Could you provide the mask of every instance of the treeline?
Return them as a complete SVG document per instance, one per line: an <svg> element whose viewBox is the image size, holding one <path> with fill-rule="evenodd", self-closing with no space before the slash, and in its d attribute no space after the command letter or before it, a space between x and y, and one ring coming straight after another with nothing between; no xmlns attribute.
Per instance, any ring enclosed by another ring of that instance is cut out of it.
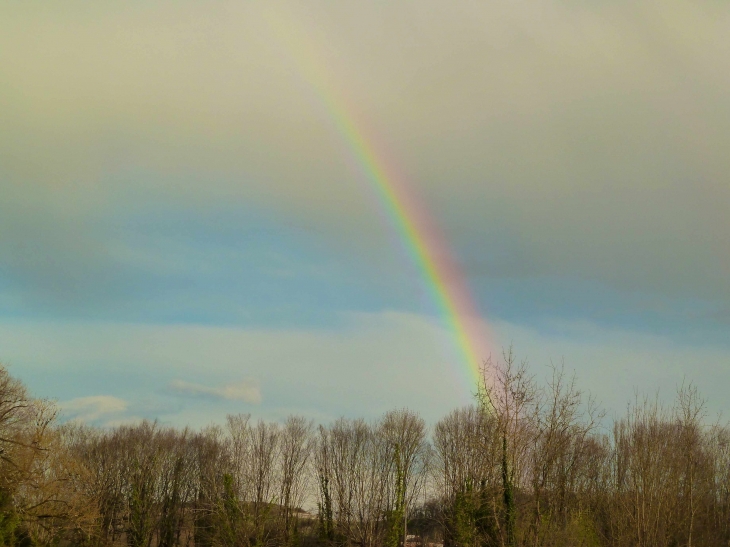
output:
<svg viewBox="0 0 730 547"><path fill-rule="evenodd" d="M573 379L557 367L544 385L538 384L525 365L507 352L499 363L485 364L485 380L472 407L456 410L429 429L418 415L407 410L391 411L375 422L344 419L320 427L301 417L291 417L282 423L254 421L247 415L229 416L226 424L197 431L171 428L148 422L105 429L58 423L54 404L31 397L21 383L0 366L0 545L125 545L129 547L340 546L387 547L406 546L717 546L730 544L730 428L706 423L703 401L692 386L679 388L674 405L666 409L655 400L637 398L625 415L609 424L594 402L578 390Z"/></svg>

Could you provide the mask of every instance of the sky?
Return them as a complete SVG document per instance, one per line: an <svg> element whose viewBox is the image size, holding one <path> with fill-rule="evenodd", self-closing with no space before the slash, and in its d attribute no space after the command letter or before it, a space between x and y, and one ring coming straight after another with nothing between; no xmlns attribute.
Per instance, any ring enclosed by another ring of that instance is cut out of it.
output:
<svg viewBox="0 0 730 547"><path fill-rule="evenodd" d="M343 99L344 111L388 165L394 166L457 262L470 295L494 354L511 345L541 379L552 364L563 363L611 414L621 414L637 390L670 400L682 381L693 381L707 399L708 415L729 411L726 395L730 380L730 190L730 5L716 0L620 0L375 1L98 1L0 3L0 360L37 395L57 400L65 418L107 426L148 418L175 425L221 423L229 412L276 420L296 412L323 423L341 416L374 418L389 409L408 406L432 423L453 408L470 403L472 390L456 340L422 276L321 92Z"/></svg>

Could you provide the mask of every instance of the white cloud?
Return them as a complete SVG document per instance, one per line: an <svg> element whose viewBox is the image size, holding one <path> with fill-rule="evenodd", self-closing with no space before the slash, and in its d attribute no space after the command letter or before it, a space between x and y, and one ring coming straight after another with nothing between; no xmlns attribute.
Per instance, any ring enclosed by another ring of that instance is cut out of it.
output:
<svg viewBox="0 0 730 547"><path fill-rule="evenodd" d="M106 395L96 395L77 398L59 403L63 415L71 419L86 422L99 422L102 418L109 419L115 417L125 412L129 406L128 402L118 397Z"/></svg>
<svg viewBox="0 0 730 547"><path fill-rule="evenodd" d="M71 384L75 394L95 394L103 390L115 396L84 397L63 403L64 412L85 420L111 421L139 416L179 425L203 426L212 422L222 423L227 413L248 412L256 402L255 416L277 420L295 412L324 422L342 415L372 418L391 408L405 406L420 412L431 423L453 408L471 402L465 366L454 349L453 337L431 318L412 314L388 312L343 316L342 325L328 329L260 329L183 325L71 324L0 322L0 356L37 396L68 398ZM724 390L730 383L730 347L701 343L689 344L664 336L629 331L582 322L560 323L554 321L538 326L526 326L493 319L494 351L513 342L518 358L527 358L539 379L547 374L546 364L564 359L567 370L576 370L580 388L592 391L609 411L620 413L633 396L634 389L651 394L659 387L663 398L670 399L684 378L695 383L708 400L708 412L729 411ZM266 385L266 397L262 399L254 381L227 383L228 378L253 378Z"/></svg>
<svg viewBox="0 0 730 547"><path fill-rule="evenodd" d="M187 382L177 379L171 382L169 387L172 391L182 394L198 396L207 396L220 399L233 400L240 400L252 404L261 404L262 398L259 386L255 382L248 380L227 384L221 387L211 387L200 384Z"/></svg>

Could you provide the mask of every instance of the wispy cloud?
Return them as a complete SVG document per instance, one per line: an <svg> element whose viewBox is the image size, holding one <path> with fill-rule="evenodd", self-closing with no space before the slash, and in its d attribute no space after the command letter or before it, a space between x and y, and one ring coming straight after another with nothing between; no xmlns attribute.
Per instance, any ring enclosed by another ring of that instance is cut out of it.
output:
<svg viewBox="0 0 730 547"><path fill-rule="evenodd" d="M254 410L257 416L275 420L294 412L325 421L342 416L363 416L370 419L393 407L408 406L433 423L455 407L473 402L466 370L454 348L451 334L427 316L387 312L345 316L337 329L254 329L192 325L67 324L0 320L0 343L4 359L38 396L60 398L65 417L92 420L109 425L136 415L170 424L200 426L223 422L227 413ZM730 349L727 344L714 345L700 339L691 344L677 337L634 332L629 329L609 328L593 322L548 320L536 325L524 325L492 319L493 355L512 342L519 358L526 358L541 381L549 371L548 364L564 361L567 369L576 371L580 387L592 392L608 411L621 414L637 389L644 394L661 389L662 396L671 397L684 378L695 382L708 401L708 413L727 412L726 386L730 384ZM108 393L117 397L72 398L79 394ZM266 397L261 397L265 381Z"/></svg>
<svg viewBox="0 0 730 547"><path fill-rule="evenodd" d="M220 387L212 387L200 384L188 382L177 379L170 383L169 388L175 393L186 395L210 397L215 399L240 400L252 404L261 404L262 398L259 386L254 382L250 380L246 380L234 383L230 383Z"/></svg>
<svg viewBox="0 0 730 547"><path fill-rule="evenodd" d="M107 395L97 395L77 398L58 403L64 415L70 419L86 422L98 422L105 418L116 418L127 410L129 406L128 402L120 398Z"/></svg>

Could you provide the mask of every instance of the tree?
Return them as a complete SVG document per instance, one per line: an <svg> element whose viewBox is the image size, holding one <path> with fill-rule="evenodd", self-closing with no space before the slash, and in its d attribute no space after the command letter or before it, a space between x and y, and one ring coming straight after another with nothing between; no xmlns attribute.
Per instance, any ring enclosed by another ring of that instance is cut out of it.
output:
<svg viewBox="0 0 730 547"><path fill-rule="evenodd" d="M485 362L482 371L482 383L477 395L481 410L486 414L494 417L501 442L501 469L503 496L503 541L509 547L514 547L517 541L516 532L517 509L515 498L515 489L523 469L528 451L531 425L534 421L537 408L537 391L533 376L529 374L526 361L517 362L511 347L503 353L502 363L494 362L490 359Z"/></svg>

